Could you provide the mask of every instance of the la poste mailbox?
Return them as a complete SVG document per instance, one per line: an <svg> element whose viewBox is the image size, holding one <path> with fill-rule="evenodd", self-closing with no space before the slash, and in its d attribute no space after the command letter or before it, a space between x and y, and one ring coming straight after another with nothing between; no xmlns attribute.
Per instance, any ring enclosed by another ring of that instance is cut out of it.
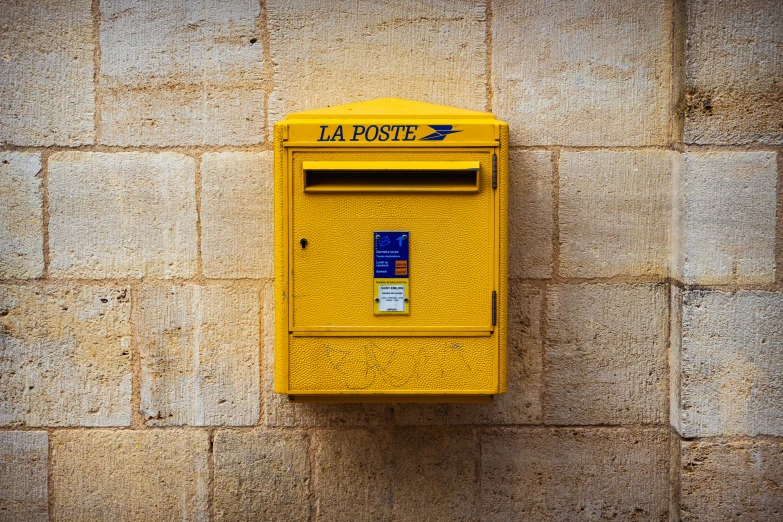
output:
<svg viewBox="0 0 783 522"><path fill-rule="evenodd" d="M382 99L291 114L275 126L275 391L300 401L487 401L507 388L507 184L508 126L488 113L397 99Z"/></svg>

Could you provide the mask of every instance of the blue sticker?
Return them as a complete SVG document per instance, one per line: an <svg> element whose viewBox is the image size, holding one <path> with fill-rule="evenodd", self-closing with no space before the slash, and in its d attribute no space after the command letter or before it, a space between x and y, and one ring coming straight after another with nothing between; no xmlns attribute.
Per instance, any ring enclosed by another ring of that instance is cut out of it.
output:
<svg viewBox="0 0 783 522"><path fill-rule="evenodd" d="M408 278L410 273L409 260L409 250L410 234L406 231L383 231L374 233L374 278Z"/></svg>

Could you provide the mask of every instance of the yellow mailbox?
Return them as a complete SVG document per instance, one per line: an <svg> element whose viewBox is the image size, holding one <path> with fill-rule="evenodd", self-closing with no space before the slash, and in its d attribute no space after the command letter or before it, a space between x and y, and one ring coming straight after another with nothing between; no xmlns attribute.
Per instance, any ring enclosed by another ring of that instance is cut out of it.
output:
<svg viewBox="0 0 783 522"><path fill-rule="evenodd" d="M397 99L381 99L291 114L275 126L275 391L298 401L489 401L507 388L507 194L508 126L488 113Z"/></svg>

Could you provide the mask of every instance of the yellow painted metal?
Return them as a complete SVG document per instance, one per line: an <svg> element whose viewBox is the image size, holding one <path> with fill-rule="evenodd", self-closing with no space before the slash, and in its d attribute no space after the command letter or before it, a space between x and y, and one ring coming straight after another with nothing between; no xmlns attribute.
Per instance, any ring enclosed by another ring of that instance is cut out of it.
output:
<svg viewBox="0 0 783 522"><path fill-rule="evenodd" d="M397 99L384 99L292 114L275 125L275 391L303 400L480 401L506 390L507 294L507 126L490 114ZM406 308L403 312L378 313L373 238L376 231L404 231L411 236Z"/></svg>

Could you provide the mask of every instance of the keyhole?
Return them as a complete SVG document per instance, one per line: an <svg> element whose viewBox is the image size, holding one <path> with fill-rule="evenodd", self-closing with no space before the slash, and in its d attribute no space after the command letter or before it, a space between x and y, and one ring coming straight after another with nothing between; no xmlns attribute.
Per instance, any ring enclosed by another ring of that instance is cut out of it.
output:
<svg viewBox="0 0 783 522"><path fill-rule="evenodd" d="M300 238L300 244L302 249L306 248L308 242L306 238L302 238L301 240Z"/></svg>

